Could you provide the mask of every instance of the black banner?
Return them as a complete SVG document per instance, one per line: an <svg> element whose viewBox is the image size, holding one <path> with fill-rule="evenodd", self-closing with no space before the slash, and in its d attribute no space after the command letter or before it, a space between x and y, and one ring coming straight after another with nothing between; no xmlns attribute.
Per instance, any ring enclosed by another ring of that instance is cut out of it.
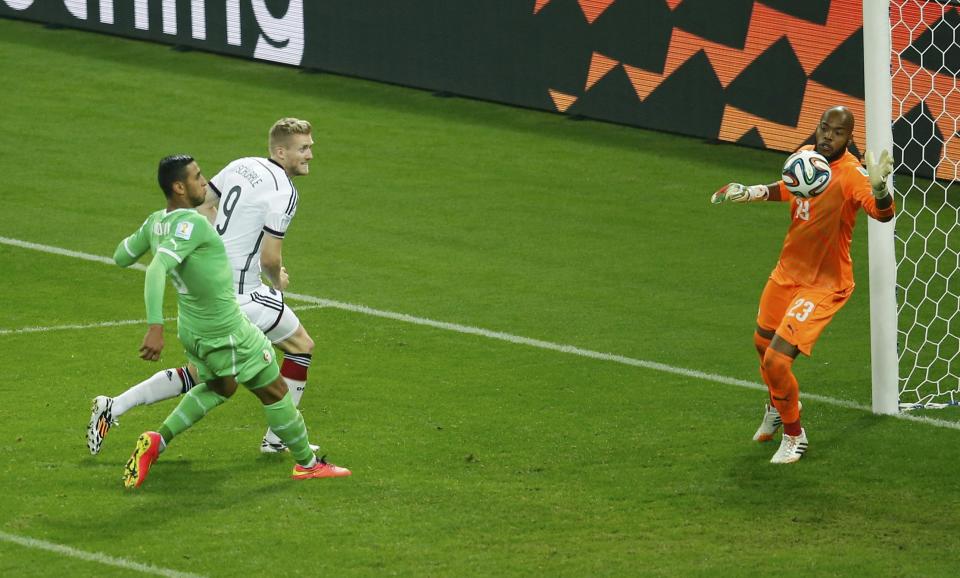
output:
<svg viewBox="0 0 960 578"><path fill-rule="evenodd" d="M360 77L414 87L765 148L792 150L810 139L820 114L831 105L846 104L863 120L863 59L861 2L841 0L473 0L0 0L0 16L27 19ZM861 121L854 136L857 144L865 142Z"/></svg>

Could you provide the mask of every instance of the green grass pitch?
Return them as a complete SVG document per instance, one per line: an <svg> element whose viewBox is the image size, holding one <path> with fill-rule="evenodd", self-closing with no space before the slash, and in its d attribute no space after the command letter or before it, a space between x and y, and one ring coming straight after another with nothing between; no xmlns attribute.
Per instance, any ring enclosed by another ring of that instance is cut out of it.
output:
<svg viewBox="0 0 960 578"><path fill-rule="evenodd" d="M768 464L775 447L750 442L765 395L756 389L332 307L303 309L301 317L318 344L302 409L311 433L333 460L355 471L349 479L291 482L291 458L258 454L264 420L255 398L244 391L172 443L140 491L124 491L120 471L140 431L157 428L174 403L134 409L112 430L99 457L87 454L83 433L93 395L118 392L158 370L184 363L171 322L159 365L136 359L144 325L49 329L143 318L141 272L0 242L0 303L0 576L140 576L151 569L164 575L243 576L955 576L960 510L955 496L960 430L890 418L812 397L804 405L811 453L794 467ZM209 176L238 156L264 154L266 130L280 116L308 117L316 126L313 174L298 181L301 203L284 249L293 292L756 383L760 382L751 338L760 290L775 261L789 220L785 205L710 206L709 194L726 181L768 182L776 177L781 155L462 99L439 99L425 92L108 37L0 19L2 200L0 236L104 257L163 200L154 180L157 159L173 152L191 152ZM802 391L867 407L870 399L866 226L862 215L853 246L859 288L808 358L795 364Z"/></svg>

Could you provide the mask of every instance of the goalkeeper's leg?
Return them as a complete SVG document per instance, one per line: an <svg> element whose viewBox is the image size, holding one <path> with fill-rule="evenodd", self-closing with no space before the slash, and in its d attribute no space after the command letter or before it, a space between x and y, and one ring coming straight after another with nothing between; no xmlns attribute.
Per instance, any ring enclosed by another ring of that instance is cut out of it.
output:
<svg viewBox="0 0 960 578"><path fill-rule="evenodd" d="M760 360L760 373L764 382L768 388L768 398L764 406L763 418L753 437L754 441L764 442L772 440L782 424L781 416L774 403L770 393L773 389L771 380L764 366L764 358L776 333L776 329L782 321L793 299L797 287L779 283L770 277L765 285L760 300L756 330L754 334L754 344Z"/></svg>
<svg viewBox="0 0 960 578"><path fill-rule="evenodd" d="M807 449L807 438L800 421L799 386L795 376L792 371L792 364L799 351L797 347L777 336L764 355L763 366L769 381L769 387L773 403L782 419L784 433L780 447L771 460L774 463L792 463L799 460Z"/></svg>
<svg viewBox="0 0 960 578"><path fill-rule="evenodd" d="M759 367L763 382L769 386L769 379L764 368L763 361L765 354L771 343L771 341L775 334L775 331L771 329L765 329L758 325L754 335L754 344L759 356L760 363ZM769 404L772 405L772 397Z"/></svg>
<svg viewBox="0 0 960 578"><path fill-rule="evenodd" d="M763 366L769 381L768 386L770 390L772 402L778 411L783 421L784 431L790 435L798 435L801 428L799 410L799 386L795 376L792 371L794 356L775 347L769 347L764 357ZM787 344L785 345L796 350L794 346Z"/></svg>
<svg viewBox="0 0 960 578"><path fill-rule="evenodd" d="M774 405L769 393L770 387L770 380L764 367L763 360L772 339L775 334L774 330L766 329L758 325L754 335L754 344L760 359L759 367L761 376L768 389L768 401L764 406L764 411L761 423L753 436L753 441L764 442L771 441L782 424L781 416Z"/></svg>

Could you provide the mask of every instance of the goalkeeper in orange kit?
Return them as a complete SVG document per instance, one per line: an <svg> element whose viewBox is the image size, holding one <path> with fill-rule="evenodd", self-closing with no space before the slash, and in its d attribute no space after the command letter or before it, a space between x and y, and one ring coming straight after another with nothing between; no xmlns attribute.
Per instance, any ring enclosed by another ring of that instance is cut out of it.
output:
<svg viewBox="0 0 960 578"><path fill-rule="evenodd" d="M820 334L851 295L854 285L850 246L858 210L862 208L869 216L882 222L893 220L895 205L885 183L892 170L892 158L886 149L877 158L868 150L866 154L866 171L854 155L847 150L854 127L854 116L846 107L838 106L825 111L816 130L816 145L801 148L814 149L830 162L832 177L826 189L814 198L793 197L781 181L773 184L747 186L731 182L712 195L711 203L766 201L785 201L790 203L791 221L779 259L766 284L761 297L754 342L761 361L760 371L769 391L770 402L766 404L762 423L752 439L769 442L782 424L784 430L780 447L771 459L771 463L794 463L802 457L808 446L806 432L801 424L798 383L792 371L792 365L799 352L809 356Z"/></svg>

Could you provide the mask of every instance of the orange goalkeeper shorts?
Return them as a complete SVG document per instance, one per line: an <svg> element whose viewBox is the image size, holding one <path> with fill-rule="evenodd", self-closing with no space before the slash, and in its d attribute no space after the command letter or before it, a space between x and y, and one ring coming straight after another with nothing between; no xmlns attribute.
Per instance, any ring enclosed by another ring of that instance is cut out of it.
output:
<svg viewBox="0 0 960 578"><path fill-rule="evenodd" d="M774 329L781 338L796 346L804 354L809 356L819 336L835 315L847 301L852 293L853 287L840 292L808 287L776 280L772 276L768 281L761 296L757 322L758 326L765 329Z"/></svg>

